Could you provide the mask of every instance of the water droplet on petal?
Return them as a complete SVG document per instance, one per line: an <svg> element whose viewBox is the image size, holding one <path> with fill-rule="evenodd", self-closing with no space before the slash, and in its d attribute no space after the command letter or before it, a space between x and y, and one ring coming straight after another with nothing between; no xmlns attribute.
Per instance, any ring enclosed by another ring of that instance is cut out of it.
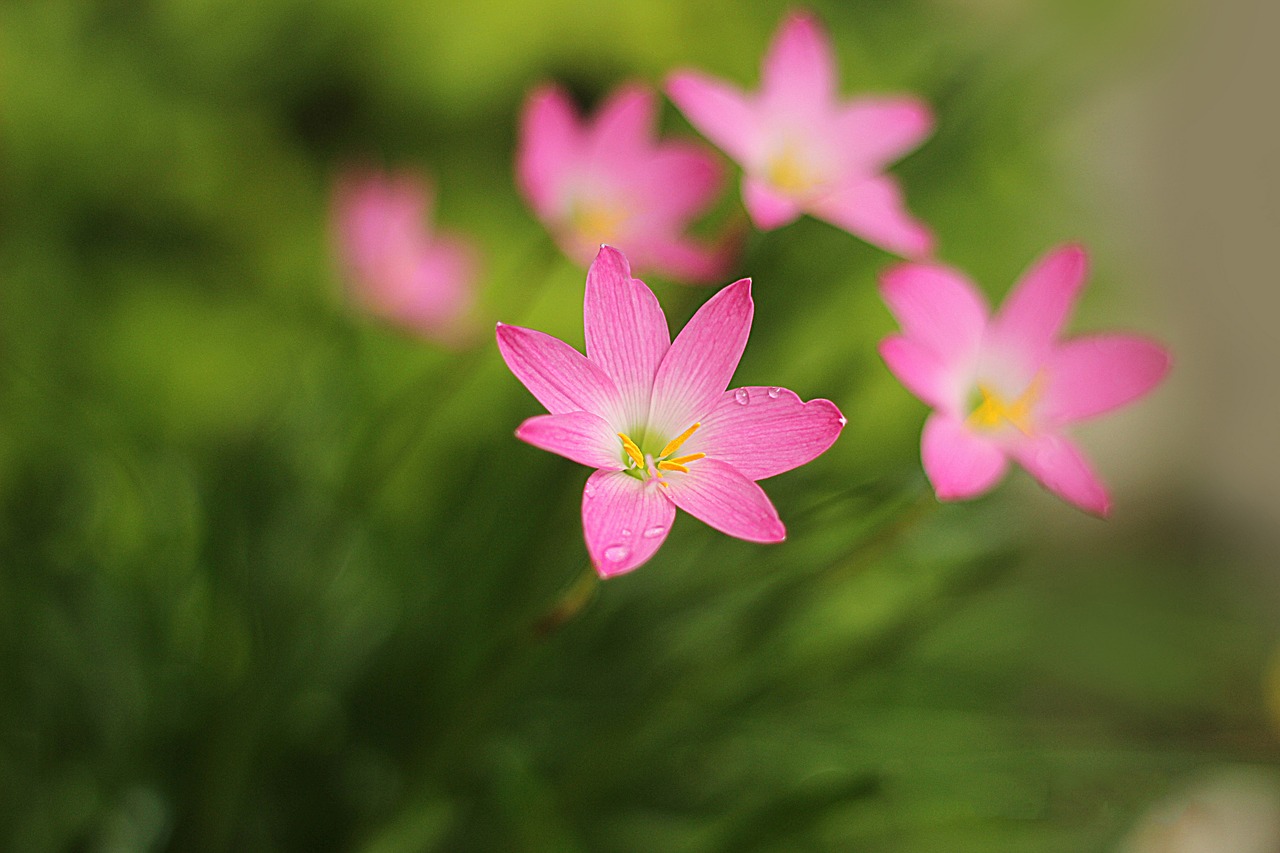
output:
<svg viewBox="0 0 1280 853"><path fill-rule="evenodd" d="M779 387L771 387L767 393L769 398L773 399L777 399L781 394L783 389Z"/></svg>
<svg viewBox="0 0 1280 853"><path fill-rule="evenodd" d="M593 497L595 493L596 489L595 485L589 481L585 485L584 489L584 493L587 498Z"/></svg>
<svg viewBox="0 0 1280 853"><path fill-rule="evenodd" d="M648 528L643 531L642 536L647 539L652 539L661 536L665 533L667 528L663 525L656 525Z"/></svg>
<svg viewBox="0 0 1280 853"><path fill-rule="evenodd" d="M843 426L847 424L847 418L843 416L839 416L839 422L841 426Z"/></svg>
<svg viewBox="0 0 1280 853"><path fill-rule="evenodd" d="M618 563L627 559L630 555L630 551L625 545L617 544L606 548L603 555L606 561L614 563Z"/></svg>
<svg viewBox="0 0 1280 853"><path fill-rule="evenodd" d="M621 536L625 537L629 537L632 535L632 531L626 527L621 530Z"/></svg>
<svg viewBox="0 0 1280 853"><path fill-rule="evenodd" d="M741 405L747 405L749 401L749 392L744 388L735 389L734 395L736 402Z"/></svg>

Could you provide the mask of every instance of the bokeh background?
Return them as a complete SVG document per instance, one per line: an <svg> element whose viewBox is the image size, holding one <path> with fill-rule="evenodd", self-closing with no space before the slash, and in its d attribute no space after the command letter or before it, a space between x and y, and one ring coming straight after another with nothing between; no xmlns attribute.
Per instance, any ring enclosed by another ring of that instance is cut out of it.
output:
<svg viewBox="0 0 1280 853"><path fill-rule="evenodd" d="M850 424L826 457L767 483L791 537L769 549L728 539L684 516L650 565L600 586L580 610L552 625L545 618L586 566L578 512L584 469L515 441L513 427L540 408L502 366L487 330L500 317L580 343L582 271L560 257L515 193L511 166L517 110L532 84L560 79L587 105L618 83L690 64L751 86L784 3L675 0L599 4L572 0L4 0L0 23L0 848L18 851L972 851L1276 851L1280 716L1274 341L1276 184L1271 5L989 0L814 2L835 37L846 91L917 91L937 107L938 134L897 168L914 209L938 229L941 257L969 271L997 299L1037 254L1069 238L1089 244L1096 264L1074 328L1134 327L1172 342L1176 372L1142 405L1080 430L1116 495L1113 521L1088 519L1016 475L989 498L939 506L918 469L918 431L926 410L888 376L873 346L893 326L874 289L888 256L816 220L748 238L737 271L754 277L758 319L736 383L778 384L838 402ZM330 182L351 161L425 169L436 177L441 225L472 234L486 257L473 345L448 351L359 315L344 298L329 238ZM710 292L651 279L676 328ZM730 191L708 228L741 221ZM692 134L668 104L663 127ZM1132 830L1156 806L1153 830Z"/></svg>

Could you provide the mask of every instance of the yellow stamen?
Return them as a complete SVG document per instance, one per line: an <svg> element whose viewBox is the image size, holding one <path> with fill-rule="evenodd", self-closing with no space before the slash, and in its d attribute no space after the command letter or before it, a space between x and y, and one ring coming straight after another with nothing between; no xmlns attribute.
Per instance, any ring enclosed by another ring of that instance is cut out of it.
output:
<svg viewBox="0 0 1280 853"><path fill-rule="evenodd" d="M982 397L981 401L971 414L969 420L972 425L987 429L995 429L1006 421L1025 434L1031 435L1032 430L1030 419L1031 409L1039 394L1040 376L1034 380L1020 396L1011 402L1007 402L995 391L988 386L979 384L978 390Z"/></svg>
<svg viewBox="0 0 1280 853"><path fill-rule="evenodd" d="M584 204L577 207L572 214L573 228L591 243L616 241L623 224L628 218L629 214L625 207L602 204Z"/></svg>
<svg viewBox="0 0 1280 853"><path fill-rule="evenodd" d="M670 471L678 471L684 473L688 473L688 469L685 465L669 460L657 462L658 469Z"/></svg>
<svg viewBox="0 0 1280 853"><path fill-rule="evenodd" d="M805 167L803 159L797 151L795 146L787 146L774 158L770 161L767 173L768 181L786 194L803 194L813 189L817 183L811 171Z"/></svg>
<svg viewBox="0 0 1280 853"><path fill-rule="evenodd" d="M701 426L700 422L695 422L693 425L680 435L670 441L657 456L664 457L668 456L674 452Z"/></svg>
<svg viewBox="0 0 1280 853"><path fill-rule="evenodd" d="M666 460L671 463L683 465L689 462L704 458L707 454L699 452Z"/></svg>
<svg viewBox="0 0 1280 853"><path fill-rule="evenodd" d="M630 437L623 433L617 433L618 437L621 439L624 450L634 463L636 467L642 470L646 467L645 459L639 447Z"/></svg>

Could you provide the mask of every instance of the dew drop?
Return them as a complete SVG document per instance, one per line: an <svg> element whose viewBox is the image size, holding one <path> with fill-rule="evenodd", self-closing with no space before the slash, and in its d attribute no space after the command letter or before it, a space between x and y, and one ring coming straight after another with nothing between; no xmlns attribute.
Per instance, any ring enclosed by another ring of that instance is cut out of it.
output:
<svg viewBox="0 0 1280 853"><path fill-rule="evenodd" d="M749 392L744 388L739 388L734 393L736 402L741 405L747 405L749 401Z"/></svg>
<svg viewBox="0 0 1280 853"><path fill-rule="evenodd" d="M647 539L653 539L663 535L666 531L666 527L663 525L656 525L648 528L643 531L642 536Z"/></svg>
<svg viewBox="0 0 1280 853"><path fill-rule="evenodd" d="M839 422L841 426L843 426L847 424L847 418L842 415L842 416L839 417Z"/></svg>
<svg viewBox="0 0 1280 853"><path fill-rule="evenodd" d="M768 397L772 399L776 399L780 396L783 389L779 387L771 387L768 392Z"/></svg>
<svg viewBox="0 0 1280 853"><path fill-rule="evenodd" d="M624 527L621 531L621 535L624 537L628 537L632 536L632 530Z"/></svg>
<svg viewBox="0 0 1280 853"><path fill-rule="evenodd" d="M606 548L604 552L604 557L607 562L618 563L627 559L630 555L630 551L625 545L617 544Z"/></svg>
<svg viewBox="0 0 1280 853"><path fill-rule="evenodd" d="M584 493L587 498L594 497L596 490L596 486L589 481L585 484Z"/></svg>

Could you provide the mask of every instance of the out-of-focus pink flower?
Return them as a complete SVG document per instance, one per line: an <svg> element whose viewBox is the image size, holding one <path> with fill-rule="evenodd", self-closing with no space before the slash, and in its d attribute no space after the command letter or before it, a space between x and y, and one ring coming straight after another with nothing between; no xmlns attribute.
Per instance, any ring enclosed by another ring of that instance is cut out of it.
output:
<svg viewBox="0 0 1280 853"><path fill-rule="evenodd" d="M429 220L434 197L425 178L409 171L390 173L362 169L345 172L336 183L333 205L334 230L341 262L351 296L368 312L441 343L456 343L463 334L463 324L473 302L478 257L469 243L459 236L432 231Z"/></svg>
<svg viewBox="0 0 1280 853"><path fill-rule="evenodd" d="M530 93L522 114L516 165L518 184L528 203L568 256L586 266L605 242L626 252L639 270L650 271L682 281L709 283L726 274L732 259L732 240L722 239L711 245L686 235L688 224L712 205L723 185L722 169L712 151L695 141L655 140L656 100L654 92L640 85L624 85L607 98L593 120L581 121L567 93L549 84Z"/></svg>
<svg viewBox="0 0 1280 853"><path fill-rule="evenodd" d="M804 402L791 391L773 386L726 389L747 342L754 307L747 278L725 287L704 304L673 342L655 294L640 280L632 278L627 260L619 251L605 245L588 271L584 308L586 356L560 340L533 330L498 324L497 339L502 356L513 373L550 413L525 420L515 434L526 442L597 469L585 483L582 521L588 552L601 577L629 572L650 558L666 538L678 507L726 534L751 541L776 542L785 538L785 529L768 497L756 482L811 461L833 443L846 421L833 403L823 400Z"/></svg>
<svg viewBox="0 0 1280 853"><path fill-rule="evenodd" d="M1087 257L1083 247L1068 245L1051 251L1028 270L993 318L979 290L958 271L936 264L904 263L882 276L882 295L903 331L882 341L879 351L891 371L914 395L934 408L922 431L923 466L940 500L971 498L992 488L1002 478L1011 457L1048 489L1081 508L1101 516L1109 514L1111 498L1077 446L1063 434L1067 426L1112 410L1145 395L1161 381L1171 365L1167 350L1145 339L1125 334L1104 334L1057 340L1086 278Z"/></svg>
<svg viewBox="0 0 1280 853"><path fill-rule="evenodd" d="M913 97L868 97L842 101L838 98L836 66L829 37L811 14L793 12L784 22L764 58L760 92L747 94L731 84L695 71L678 71L669 77L666 92L696 128L737 161L744 170L742 190L745 207L758 228L769 230L788 224L805 212L906 258L928 255L934 242L930 231L908 213L899 184L883 172L885 167L919 146L934 128L929 107Z"/></svg>

